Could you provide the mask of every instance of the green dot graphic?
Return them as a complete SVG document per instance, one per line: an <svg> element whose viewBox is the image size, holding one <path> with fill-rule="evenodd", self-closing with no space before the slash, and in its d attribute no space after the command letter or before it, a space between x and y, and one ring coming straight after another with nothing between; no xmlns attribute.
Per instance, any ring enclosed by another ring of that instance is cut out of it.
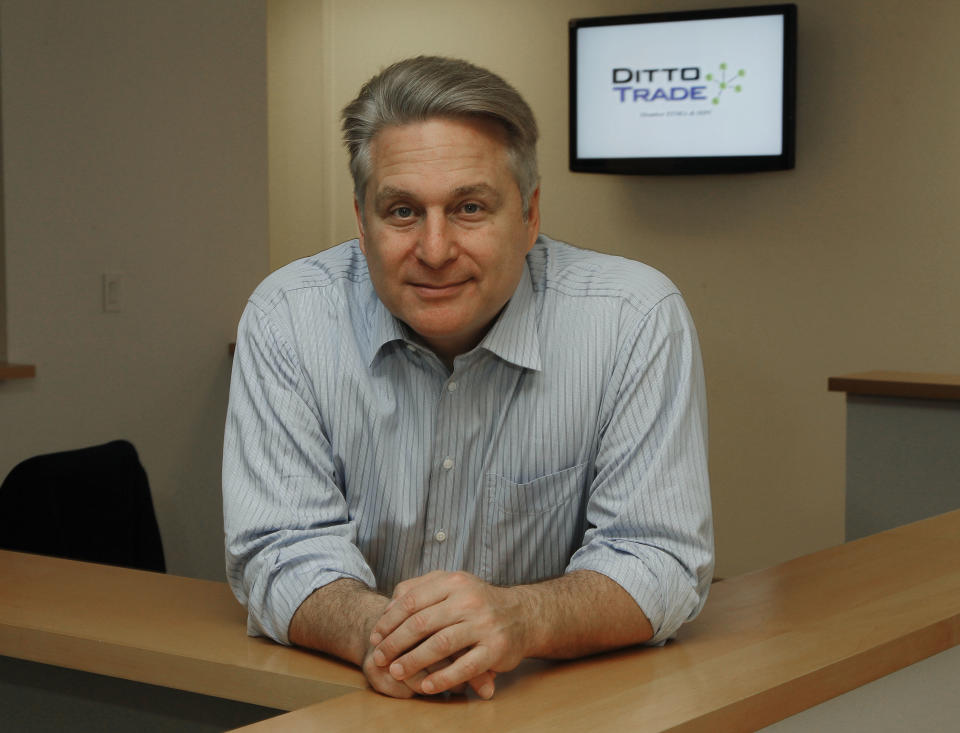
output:
<svg viewBox="0 0 960 733"><path fill-rule="evenodd" d="M738 69L732 76L728 77L727 73L728 67L728 62L718 63L719 74L709 73L705 74L705 80L716 85L715 90L718 94L710 100L713 105L719 105L723 92L730 89L737 93L743 92L743 87L739 84L732 84L732 80L745 77L746 73L746 69L742 68Z"/></svg>

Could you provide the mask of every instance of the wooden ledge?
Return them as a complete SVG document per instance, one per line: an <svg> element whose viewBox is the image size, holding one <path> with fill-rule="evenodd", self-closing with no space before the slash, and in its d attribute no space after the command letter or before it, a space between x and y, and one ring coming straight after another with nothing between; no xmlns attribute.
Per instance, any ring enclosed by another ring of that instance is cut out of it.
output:
<svg viewBox="0 0 960 733"><path fill-rule="evenodd" d="M246 635L246 614L225 583L0 550L0 577L5 585L0 597L0 655L106 675L290 711L367 686L361 670L331 658Z"/></svg>
<svg viewBox="0 0 960 733"><path fill-rule="evenodd" d="M828 378L828 390L845 392L849 395L866 395L941 400L960 400L960 375L886 371L869 371Z"/></svg>
<svg viewBox="0 0 960 733"><path fill-rule="evenodd" d="M534 732L622 730L652 733L711 733L756 730L959 644L960 638L960 514L957 510L714 584L702 616L680 629L678 640L659 649L635 648L564 663L525 660L519 669L497 676L497 693L490 702L471 698L393 700L366 689L350 693L244 728L245 733L287 733L322 730L326 733L351 733L358 730L423 731L513 731Z"/></svg>
<svg viewBox="0 0 960 733"><path fill-rule="evenodd" d="M5 362L0 362L0 380L4 380L28 378L34 378L36 375L36 369L34 365L22 364L16 364Z"/></svg>

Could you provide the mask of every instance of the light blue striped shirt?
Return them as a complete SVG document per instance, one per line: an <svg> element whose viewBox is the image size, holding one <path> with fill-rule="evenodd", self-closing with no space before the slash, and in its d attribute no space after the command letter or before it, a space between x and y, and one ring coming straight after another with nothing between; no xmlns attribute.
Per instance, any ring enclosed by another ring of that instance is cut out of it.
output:
<svg viewBox="0 0 960 733"><path fill-rule="evenodd" d="M388 595L399 581L437 569L465 570L498 585L534 582L580 568L606 574L630 593L650 620L658 642L668 638L705 603L713 566L713 541L706 450L707 430L702 366L695 330L677 289L665 276L640 263L577 249L541 236L527 258L528 274L479 346L455 359L452 373L382 305L372 286L364 258L355 240L291 264L269 276L252 295L239 325L225 436L223 482L228 581L248 609L248 630L285 643L292 614L313 590L341 577L354 578Z"/></svg>

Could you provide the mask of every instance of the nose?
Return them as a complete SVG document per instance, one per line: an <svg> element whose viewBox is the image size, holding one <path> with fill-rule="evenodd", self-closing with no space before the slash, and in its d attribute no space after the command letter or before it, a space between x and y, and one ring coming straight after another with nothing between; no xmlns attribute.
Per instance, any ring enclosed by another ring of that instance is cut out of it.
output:
<svg viewBox="0 0 960 733"><path fill-rule="evenodd" d="M416 254L419 261L431 269L440 269L456 258L457 246L450 226L446 216L439 212L428 212L424 219L417 243Z"/></svg>

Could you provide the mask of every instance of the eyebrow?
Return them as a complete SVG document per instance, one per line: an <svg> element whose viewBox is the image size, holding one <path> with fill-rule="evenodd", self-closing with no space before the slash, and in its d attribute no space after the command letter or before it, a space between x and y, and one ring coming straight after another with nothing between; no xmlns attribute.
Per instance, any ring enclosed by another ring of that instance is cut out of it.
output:
<svg viewBox="0 0 960 733"><path fill-rule="evenodd" d="M499 192L488 184L482 183L458 187L453 192L455 198L460 198L475 195L485 196L493 199L494 204L499 204L501 199Z"/></svg>
<svg viewBox="0 0 960 733"><path fill-rule="evenodd" d="M461 198L474 195L487 197L492 199L495 206L501 203L501 196L493 187L485 183L480 183L457 187L451 191L452 198ZM374 206L379 209L386 201L397 199L404 199L417 200L417 196L408 190L388 185L376 193L374 200Z"/></svg>
<svg viewBox="0 0 960 733"><path fill-rule="evenodd" d="M390 199L401 198L415 198L411 192L391 186L387 186L382 189L378 190L375 195L374 202L375 207L378 208L386 201Z"/></svg>

